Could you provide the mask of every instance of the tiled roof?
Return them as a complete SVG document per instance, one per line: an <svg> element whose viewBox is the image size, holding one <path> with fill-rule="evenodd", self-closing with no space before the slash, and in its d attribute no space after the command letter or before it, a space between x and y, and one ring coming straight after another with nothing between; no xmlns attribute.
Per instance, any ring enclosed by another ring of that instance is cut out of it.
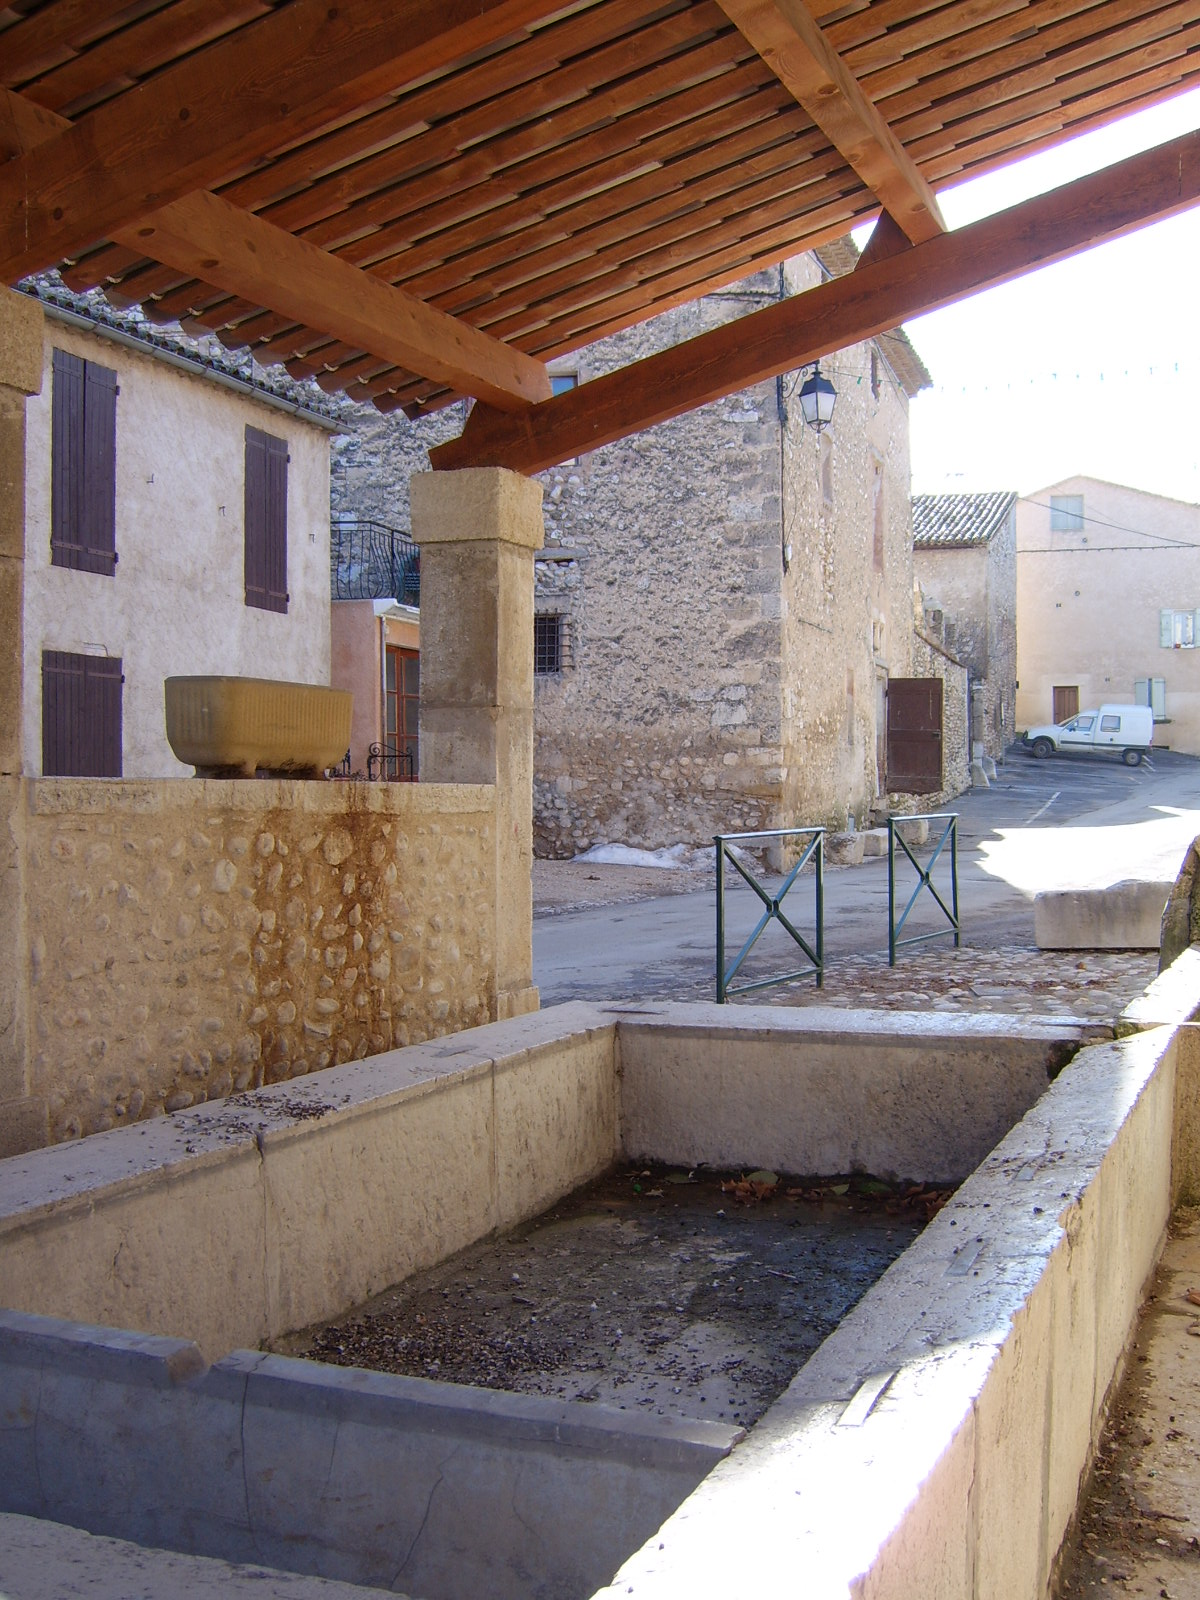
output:
<svg viewBox="0 0 1200 1600"><path fill-rule="evenodd" d="M236 353L226 349L214 335L191 336L178 324L153 324L137 305L119 309L108 302L99 290L76 292L66 287L57 271L48 271L21 281L19 288L48 307L90 326L102 335L106 330L152 355L159 354L194 369L198 376L210 375L235 380L244 390L326 423L337 423L347 414L346 401L326 395L312 380L295 380L281 367L264 368L245 351Z"/></svg>
<svg viewBox="0 0 1200 1600"><path fill-rule="evenodd" d="M910 399L932 385L933 380L905 329L898 327L876 336L875 344ZM860 253L851 236L848 234L815 248L812 253L824 271L831 277L841 277L853 271L859 261Z"/></svg>
<svg viewBox="0 0 1200 1600"><path fill-rule="evenodd" d="M925 494L914 496L912 502L914 539L914 548L954 548L986 545L1005 522L1018 499L1015 491L951 494Z"/></svg>

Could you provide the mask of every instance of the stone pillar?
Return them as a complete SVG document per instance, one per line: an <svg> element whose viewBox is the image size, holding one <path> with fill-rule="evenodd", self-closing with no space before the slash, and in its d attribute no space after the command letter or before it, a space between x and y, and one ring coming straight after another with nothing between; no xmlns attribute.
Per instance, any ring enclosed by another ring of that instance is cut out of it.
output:
<svg viewBox="0 0 1200 1600"><path fill-rule="evenodd" d="M420 723L420 778L430 782L496 785L495 1015L498 1019L538 1009L538 993L532 982L532 840L534 552L543 546L542 489L536 482L507 470L487 468L416 475L411 484L412 532L421 549Z"/></svg>
<svg viewBox="0 0 1200 1600"><path fill-rule="evenodd" d="M29 955L25 888L27 869L22 739L23 713L23 586L25 537L25 398L40 391L43 362L43 313L35 300L0 287L0 640L5 641L0 651L0 1157L47 1143L46 1105L29 1097Z"/></svg>

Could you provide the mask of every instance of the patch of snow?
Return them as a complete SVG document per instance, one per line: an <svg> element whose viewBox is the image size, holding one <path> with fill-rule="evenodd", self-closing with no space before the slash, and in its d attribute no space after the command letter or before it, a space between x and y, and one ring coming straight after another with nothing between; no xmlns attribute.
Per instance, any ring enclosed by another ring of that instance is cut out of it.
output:
<svg viewBox="0 0 1200 1600"><path fill-rule="evenodd" d="M682 843L678 843L669 847L652 851L620 844L600 844L575 857L575 861L595 864L609 864L633 867L684 870L709 863L710 852Z"/></svg>

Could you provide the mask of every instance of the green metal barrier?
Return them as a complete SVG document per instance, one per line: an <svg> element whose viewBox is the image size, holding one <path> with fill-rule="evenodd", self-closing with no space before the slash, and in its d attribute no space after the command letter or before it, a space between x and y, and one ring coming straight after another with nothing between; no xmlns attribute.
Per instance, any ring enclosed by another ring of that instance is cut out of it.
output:
<svg viewBox="0 0 1200 1600"><path fill-rule="evenodd" d="M716 859L716 1002L725 1004L731 995L753 991L815 973L816 987L823 987L824 951L823 827L748 832L714 836ZM736 986L732 982L761 934L772 921L778 922L807 957L808 964L797 970ZM728 851L728 845L753 840L785 839L806 837L810 840L774 895ZM729 862L766 907L759 921L728 970L725 964L725 862ZM783 900L810 859L815 867L815 936L811 945L781 910Z"/></svg>
<svg viewBox="0 0 1200 1600"><path fill-rule="evenodd" d="M957 812L888 818L889 966L895 966L897 949L953 934L955 947L960 947L957 860ZM923 891L927 889L946 917L949 925L903 939L897 937ZM945 826L926 865L922 865L904 839L897 832L898 825L922 820L930 823L945 822ZM896 895L895 869L897 844L918 873L918 882L898 920L895 915ZM951 905L948 907L932 880L932 871L949 841Z"/></svg>

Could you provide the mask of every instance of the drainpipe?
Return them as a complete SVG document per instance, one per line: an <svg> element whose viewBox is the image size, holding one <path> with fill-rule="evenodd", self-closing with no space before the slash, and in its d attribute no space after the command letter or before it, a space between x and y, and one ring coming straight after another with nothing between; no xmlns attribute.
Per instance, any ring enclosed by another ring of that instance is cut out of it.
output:
<svg viewBox="0 0 1200 1600"><path fill-rule="evenodd" d="M381 774L386 775L386 697L387 693L386 632L386 615L380 614L377 619L379 628L380 682L381 697L380 706L379 745L385 752L385 757L381 764Z"/></svg>

